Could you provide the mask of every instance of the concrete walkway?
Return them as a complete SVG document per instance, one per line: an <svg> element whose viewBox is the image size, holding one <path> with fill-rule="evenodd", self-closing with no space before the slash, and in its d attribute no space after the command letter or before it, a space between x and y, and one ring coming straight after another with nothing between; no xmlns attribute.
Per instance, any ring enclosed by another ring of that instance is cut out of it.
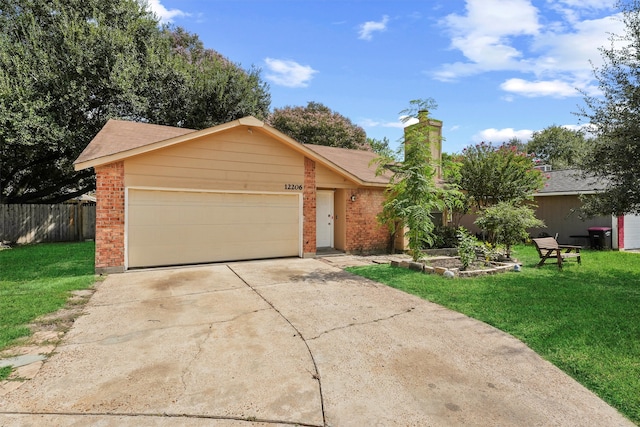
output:
<svg viewBox="0 0 640 427"><path fill-rule="evenodd" d="M0 398L0 425L205 426L295 425L318 426L536 425L540 426L633 425L605 403L515 339L487 325L418 298L350 274L325 262L308 258L237 263L193 268L144 271L110 276L98 288L74 326L34 378Z"/></svg>

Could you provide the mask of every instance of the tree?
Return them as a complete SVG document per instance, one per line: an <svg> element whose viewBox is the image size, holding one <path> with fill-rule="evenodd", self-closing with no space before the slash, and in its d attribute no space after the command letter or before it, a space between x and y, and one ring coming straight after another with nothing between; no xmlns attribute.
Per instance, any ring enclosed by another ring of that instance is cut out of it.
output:
<svg viewBox="0 0 640 427"><path fill-rule="evenodd" d="M593 70L603 96L584 96L586 106L579 113L591 126L591 130L597 137L590 142L591 148L581 165L585 172L601 178L608 184L602 193L590 198L583 208L587 211L593 213L620 215L626 213L640 213L640 54L640 1L636 0L618 1L625 27L624 34L611 36L609 46L600 49L604 65Z"/></svg>
<svg viewBox="0 0 640 427"><path fill-rule="evenodd" d="M267 123L295 140L304 144L312 144L355 149L362 149L371 151L371 147L367 143L366 133L361 127L354 124L346 117L317 102L308 102L306 107L299 106L295 107L289 106L282 108L276 108L268 118Z"/></svg>
<svg viewBox="0 0 640 427"><path fill-rule="evenodd" d="M395 154L393 150L390 146L390 143L387 137L383 137L383 139L379 140L372 138L367 138L367 145L370 146L372 151L381 156L391 158L395 158Z"/></svg>
<svg viewBox="0 0 640 427"><path fill-rule="evenodd" d="M392 158L381 157L378 162L383 168L391 169L393 173L389 186L386 190L386 198L383 204L383 210L378 218L381 223L387 226L393 237L399 231L407 228L406 235L409 241L409 251L415 262L421 257L424 244L433 242L434 225L432 218L432 212L443 208L441 193L435 186L436 165L431 157L431 151L430 144L437 142L430 140L431 136L428 128L419 123L405 128L405 138L403 144L404 154L404 162L398 163ZM428 111L424 110L425 105L435 109L435 102L430 99L411 101L412 105L420 108L403 111L405 117L404 121L421 116L423 123L428 117Z"/></svg>
<svg viewBox="0 0 640 427"><path fill-rule="evenodd" d="M508 201L516 203L531 199L536 191L542 188L543 180L541 172L535 169L531 157L524 153L518 151L516 147L507 145L495 146L483 142L474 146L467 147L463 152L463 158L460 170L460 188L466 192L472 203L479 209L501 202Z"/></svg>
<svg viewBox="0 0 640 427"><path fill-rule="evenodd" d="M527 151L533 155L543 163L551 165L555 169L563 169L578 168L588 148L587 143L582 132L555 125L552 125L540 131L534 132L532 138L528 143L526 147Z"/></svg>
<svg viewBox="0 0 640 427"><path fill-rule="evenodd" d="M142 77L142 61L134 59L137 54L146 59L158 55L160 47L153 40L156 23L128 2L110 2L113 9L104 8L99 2L61 2L2 0L0 6L0 185L2 202L26 202L36 200L57 201L57 195L66 194L71 196L85 192L92 186L92 171L73 173L71 163L99 128L108 113L126 112L138 116L143 108L139 90L145 83L144 78L126 78L130 76ZM137 46L132 42L138 38L147 41L147 45ZM124 25L118 20L124 17L131 25Z"/></svg>
<svg viewBox="0 0 640 427"><path fill-rule="evenodd" d="M261 120L265 120L268 114L270 103L270 95L268 91L268 85L260 79L260 69L252 68L246 71L212 49L206 49L197 35L188 33L182 28L170 29L165 27L162 34L169 39L174 56L174 65L181 77L180 84L169 98L172 105L168 106L160 104L153 114L154 122L195 129L202 129L231 121L245 116L252 115ZM159 91L166 91L165 87L158 87ZM158 94L159 99L163 99L162 94Z"/></svg>
<svg viewBox="0 0 640 427"><path fill-rule="evenodd" d="M471 199L461 189L461 183L462 177L461 170L463 162L463 156L459 154L451 154L442 152L442 175L444 186L447 190L445 193L445 205L450 218L451 227L457 230L462 216L468 213L471 207Z"/></svg>
<svg viewBox="0 0 640 427"><path fill-rule="evenodd" d="M513 137L503 144L503 145L507 147L514 147L517 152L527 153L527 144L523 142L519 138L515 137Z"/></svg>
<svg viewBox="0 0 640 427"><path fill-rule="evenodd" d="M533 209L527 205L518 205L513 201L502 201L494 205L485 208L475 222L481 229L488 231L488 242L495 244L504 244L506 249L506 254L507 258L511 258L511 247L516 244L525 240L529 237L527 229L535 227L544 227L544 222L536 218Z"/></svg>
<svg viewBox="0 0 640 427"><path fill-rule="evenodd" d="M0 203L59 202L96 188L92 170L74 172L72 163L110 117L200 129L248 114L267 115L269 96L255 71L243 72L237 67L216 57L201 55L195 60L180 53L178 49L182 34L174 38L170 29L159 27L157 20L137 0L0 0ZM197 36L189 36L193 47L199 47Z"/></svg>

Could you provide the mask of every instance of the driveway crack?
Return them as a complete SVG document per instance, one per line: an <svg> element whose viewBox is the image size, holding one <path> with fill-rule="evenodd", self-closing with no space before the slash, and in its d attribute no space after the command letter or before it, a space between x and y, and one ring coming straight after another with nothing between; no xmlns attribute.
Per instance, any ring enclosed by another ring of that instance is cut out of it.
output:
<svg viewBox="0 0 640 427"><path fill-rule="evenodd" d="M228 319L210 322L208 327L208 331L206 335L198 344L197 350L191 359L186 365L182 372L180 377L183 387L183 391L182 396L186 391L188 386L185 377L191 372L191 368L193 364L199 357L202 352L204 344L210 339L213 329L214 325L225 323L232 322L244 316L262 311L265 311L269 309L258 309L252 311L240 314L230 319Z"/></svg>
<svg viewBox="0 0 640 427"><path fill-rule="evenodd" d="M281 312L263 295L254 287L252 286L229 265L226 267L232 272L248 287L266 303L293 329L303 342L308 352L312 362L314 371L311 373L314 380L318 382L321 410L323 422L323 426L327 426L324 401L322 389L322 383L316 360L307 341L299 329Z"/></svg>
<svg viewBox="0 0 640 427"><path fill-rule="evenodd" d="M265 419L253 417L232 416L180 413L170 413L166 412L160 413L148 412L150 413L128 412L75 412L65 411L61 412L41 411L28 412L22 411L0 411L0 414L9 415L24 415L28 416L35 415L42 415L66 417L128 417L142 419L167 418L190 420L208 420L231 421L238 421L252 423L299 426L306 427L323 427L316 424L312 424L294 421L271 419Z"/></svg>
<svg viewBox="0 0 640 427"><path fill-rule="evenodd" d="M108 337L90 340L67 342L62 341L58 346L61 347L71 347L99 343L104 343L110 340L126 340L138 337L153 331L157 331L168 330L176 328L192 327L196 327L204 325L209 325L210 330L213 325L228 323L233 322L242 317L263 311L270 310L267 308L258 309L244 312L230 318L208 322L184 324L172 324L164 326L159 326L121 335L113 335ZM159 319L147 319L147 322L156 323L163 322Z"/></svg>
<svg viewBox="0 0 640 427"><path fill-rule="evenodd" d="M307 339L308 341L312 341L317 339L326 334L339 330L346 329L351 327L370 324L379 322L389 320L402 315L412 312L416 307L412 307L402 312L392 314L392 315L363 322L355 322L345 325L326 330L315 336Z"/></svg>

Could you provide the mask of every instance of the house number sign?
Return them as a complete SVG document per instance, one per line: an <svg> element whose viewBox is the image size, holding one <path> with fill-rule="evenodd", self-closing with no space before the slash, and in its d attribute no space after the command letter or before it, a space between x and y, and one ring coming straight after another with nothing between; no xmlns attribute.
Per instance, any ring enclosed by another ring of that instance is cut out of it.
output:
<svg viewBox="0 0 640 427"><path fill-rule="evenodd" d="M299 184L284 184L285 190L303 190L303 185Z"/></svg>

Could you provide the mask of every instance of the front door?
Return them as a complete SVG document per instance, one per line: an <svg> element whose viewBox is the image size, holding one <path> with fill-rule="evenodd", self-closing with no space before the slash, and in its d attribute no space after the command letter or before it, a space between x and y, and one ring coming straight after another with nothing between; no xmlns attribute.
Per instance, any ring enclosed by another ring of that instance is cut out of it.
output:
<svg viewBox="0 0 640 427"><path fill-rule="evenodd" d="M317 191L316 208L316 246L319 248L332 248L334 244L333 238L334 234L334 191Z"/></svg>

